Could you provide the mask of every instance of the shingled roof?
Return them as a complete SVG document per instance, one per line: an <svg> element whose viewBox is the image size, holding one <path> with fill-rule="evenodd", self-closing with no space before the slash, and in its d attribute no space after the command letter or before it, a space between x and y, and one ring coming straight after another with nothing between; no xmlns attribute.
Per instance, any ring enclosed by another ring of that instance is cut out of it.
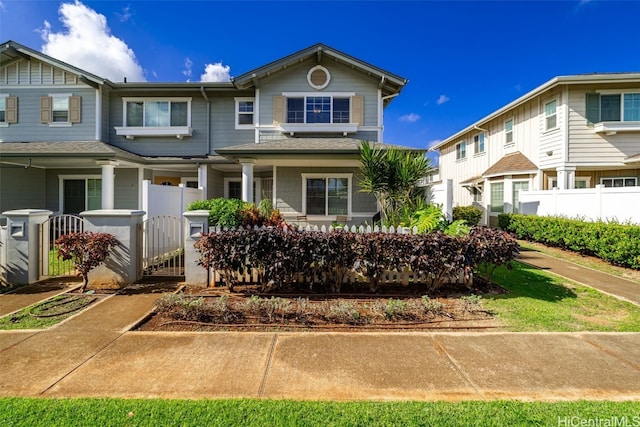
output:
<svg viewBox="0 0 640 427"><path fill-rule="evenodd" d="M536 173L538 169L536 165L520 152L515 152L506 155L484 172L482 176L486 177L506 175L515 174Z"/></svg>
<svg viewBox="0 0 640 427"><path fill-rule="evenodd" d="M362 140L351 138L328 138L324 137L312 138L295 138L287 138L257 143L252 143L226 147L217 149L216 152L222 155L243 154L245 155L250 154L254 155L261 154L305 154L316 153L357 154ZM380 143L368 141L368 143L380 148L389 148L394 147L407 150L416 151L426 151L421 149Z"/></svg>

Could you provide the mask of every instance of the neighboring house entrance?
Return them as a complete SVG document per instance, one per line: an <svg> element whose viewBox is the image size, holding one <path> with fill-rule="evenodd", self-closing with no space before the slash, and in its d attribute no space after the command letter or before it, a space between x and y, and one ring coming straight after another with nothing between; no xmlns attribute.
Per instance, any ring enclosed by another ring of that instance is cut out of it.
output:
<svg viewBox="0 0 640 427"><path fill-rule="evenodd" d="M145 276L180 278L184 281L184 247L183 220L179 217L167 215L162 215L149 218L140 224L139 228L142 239L142 265L144 277Z"/></svg>
<svg viewBox="0 0 640 427"><path fill-rule="evenodd" d="M181 178L179 177L165 176L155 176L153 179L153 184L160 185L179 186L181 183Z"/></svg>

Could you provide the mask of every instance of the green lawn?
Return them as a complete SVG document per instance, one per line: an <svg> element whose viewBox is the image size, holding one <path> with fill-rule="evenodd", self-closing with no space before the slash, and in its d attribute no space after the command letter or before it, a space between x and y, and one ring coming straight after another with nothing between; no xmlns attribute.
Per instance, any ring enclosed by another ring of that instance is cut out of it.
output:
<svg viewBox="0 0 640 427"><path fill-rule="evenodd" d="M5 426L102 426L274 426L499 426L533 426L588 425L569 423L610 420L621 420L629 423L608 425L637 425L640 421L640 405L636 402L616 402L588 401L549 403L541 402L497 401L469 401L456 403L440 402L316 402L277 400L234 399L226 400L210 400L68 399L0 398L0 425ZM566 420L566 424L559 424L559 420Z"/></svg>
<svg viewBox="0 0 640 427"><path fill-rule="evenodd" d="M485 295L482 300L484 308L493 312L505 325L508 331L583 331L640 332L640 307L535 268L514 261L512 270L502 267L495 270L492 280L510 292L503 295Z"/></svg>

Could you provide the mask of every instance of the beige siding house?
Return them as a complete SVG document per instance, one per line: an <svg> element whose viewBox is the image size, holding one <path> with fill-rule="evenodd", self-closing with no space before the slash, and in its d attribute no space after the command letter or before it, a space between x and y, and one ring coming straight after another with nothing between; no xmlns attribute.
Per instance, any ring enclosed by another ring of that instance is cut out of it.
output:
<svg viewBox="0 0 640 427"><path fill-rule="evenodd" d="M542 213L535 207L544 205L544 201L531 201L531 194L538 192L549 192L556 187L558 191L615 187L635 187L640 192L640 73L613 73L564 76L554 78L500 109L474 123L431 148L440 152L440 176L443 180L452 179L454 205L475 205L484 210L486 223L494 224L499 213L517 212L524 208L521 204L523 196L527 196L526 213ZM557 212L553 213L570 216L572 212ZM624 194L634 194L632 188Z"/></svg>

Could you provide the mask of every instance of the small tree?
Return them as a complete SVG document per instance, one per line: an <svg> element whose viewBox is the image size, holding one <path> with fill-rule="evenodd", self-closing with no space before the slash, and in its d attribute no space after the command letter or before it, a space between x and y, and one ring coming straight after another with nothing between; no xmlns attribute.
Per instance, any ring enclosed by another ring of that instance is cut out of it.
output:
<svg viewBox="0 0 640 427"><path fill-rule="evenodd" d="M414 212L424 207L425 194L417 187L418 181L431 170L430 160L420 151L405 150L397 147L384 148L373 146L363 140L359 148L359 155L361 166L361 191L373 194L376 198L380 207L383 224L398 226L403 221L409 221Z"/></svg>
<svg viewBox="0 0 640 427"><path fill-rule="evenodd" d="M79 273L83 279L83 284L80 292L84 292L88 284L88 278L89 272L99 265L104 262L111 253L113 248L119 243L113 235L105 233L86 232L66 234L59 237L55 243L59 245L58 258L65 260L72 260L75 268Z"/></svg>

